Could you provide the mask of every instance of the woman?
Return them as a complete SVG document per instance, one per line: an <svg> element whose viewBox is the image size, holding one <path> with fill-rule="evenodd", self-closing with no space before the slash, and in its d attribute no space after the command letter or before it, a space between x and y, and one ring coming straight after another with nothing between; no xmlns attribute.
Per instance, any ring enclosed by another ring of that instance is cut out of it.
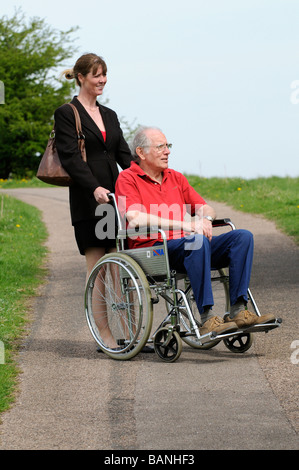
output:
<svg viewBox="0 0 299 470"><path fill-rule="evenodd" d="M103 59L95 54L84 54L77 61L73 69L64 71L65 78L74 79L80 88L78 96L74 97L71 103L75 105L80 115L82 128L85 139L87 162L83 162L78 146L78 139L76 131L74 113L70 105L64 104L55 111L55 131L57 148L62 164L75 182L69 189L70 206L71 218L79 251L86 259L87 277L96 262L107 252L115 250L115 239L108 238L100 239L96 237L95 227L100 218L95 215L96 208L100 204L105 204L109 202L107 194L114 191L115 184L118 174L117 163L122 169L130 167L131 153L122 133L116 113L112 110L98 103L96 98L102 95L107 81L107 66Z"/></svg>

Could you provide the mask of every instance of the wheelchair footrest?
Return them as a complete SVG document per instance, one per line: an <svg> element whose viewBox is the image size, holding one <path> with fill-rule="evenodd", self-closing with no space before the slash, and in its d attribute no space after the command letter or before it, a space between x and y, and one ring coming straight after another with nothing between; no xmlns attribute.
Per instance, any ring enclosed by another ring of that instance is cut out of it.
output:
<svg viewBox="0 0 299 470"><path fill-rule="evenodd" d="M246 328L245 328L241 331L250 333L261 332L267 332L280 326L282 322L282 318L278 318L271 322L254 325L250 327Z"/></svg>
<svg viewBox="0 0 299 470"><path fill-rule="evenodd" d="M268 333L267 332L280 326L282 322L282 318L278 318L274 320L274 321L266 323L255 325L237 330L233 332L226 333L218 335L216 339L224 339L229 337L241 335L245 335L249 333L264 332Z"/></svg>
<svg viewBox="0 0 299 470"><path fill-rule="evenodd" d="M217 337L217 333L214 331L212 331L204 335L201 335L199 339L200 343L204 344L211 341L215 340Z"/></svg>

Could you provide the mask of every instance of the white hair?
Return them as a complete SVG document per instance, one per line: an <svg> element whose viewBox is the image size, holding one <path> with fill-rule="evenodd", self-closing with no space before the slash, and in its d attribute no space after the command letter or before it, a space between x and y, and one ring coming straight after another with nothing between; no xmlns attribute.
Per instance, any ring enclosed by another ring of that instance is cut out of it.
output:
<svg viewBox="0 0 299 470"><path fill-rule="evenodd" d="M159 128L155 127L144 126L140 126L135 133L131 142L130 145L131 152L134 160L138 160L139 158L136 152L136 148L138 147L145 148L150 146L151 144L151 139L148 137L147 132L149 130L157 130L161 132L162 132Z"/></svg>

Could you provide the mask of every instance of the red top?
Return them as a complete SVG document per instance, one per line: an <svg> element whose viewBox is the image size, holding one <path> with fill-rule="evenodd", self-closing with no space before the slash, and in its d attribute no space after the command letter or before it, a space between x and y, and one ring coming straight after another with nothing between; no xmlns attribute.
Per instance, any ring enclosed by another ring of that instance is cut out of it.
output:
<svg viewBox="0 0 299 470"><path fill-rule="evenodd" d="M130 168L124 170L120 173L116 182L115 194L118 202L118 205L122 218L128 210L137 210L157 215L166 219L175 220L183 220L186 212L193 215L198 208L206 204L205 200L193 189L184 175L172 169L168 169L163 172L163 179L161 184L151 179L140 167L136 162L131 162ZM129 239L129 247L134 248L153 245L156 241L162 239L160 234L155 237L147 237L145 236ZM175 238L180 238L184 235L182 230L164 230L168 239Z"/></svg>
<svg viewBox="0 0 299 470"><path fill-rule="evenodd" d="M101 132L103 136L104 142L106 142L106 131L101 131Z"/></svg>

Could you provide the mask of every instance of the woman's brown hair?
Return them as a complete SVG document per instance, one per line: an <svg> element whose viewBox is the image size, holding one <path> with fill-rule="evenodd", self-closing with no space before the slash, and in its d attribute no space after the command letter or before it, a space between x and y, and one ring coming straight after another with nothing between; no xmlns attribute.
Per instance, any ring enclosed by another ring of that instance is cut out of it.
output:
<svg viewBox="0 0 299 470"><path fill-rule="evenodd" d="M62 72L66 79L70 80L75 79L78 86L82 86L78 77L79 73L85 77L90 71L95 75L100 65L102 68L102 72L105 76L107 73L107 66L103 58L93 53L88 53L81 56L76 62L73 69L68 69Z"/></svg>

